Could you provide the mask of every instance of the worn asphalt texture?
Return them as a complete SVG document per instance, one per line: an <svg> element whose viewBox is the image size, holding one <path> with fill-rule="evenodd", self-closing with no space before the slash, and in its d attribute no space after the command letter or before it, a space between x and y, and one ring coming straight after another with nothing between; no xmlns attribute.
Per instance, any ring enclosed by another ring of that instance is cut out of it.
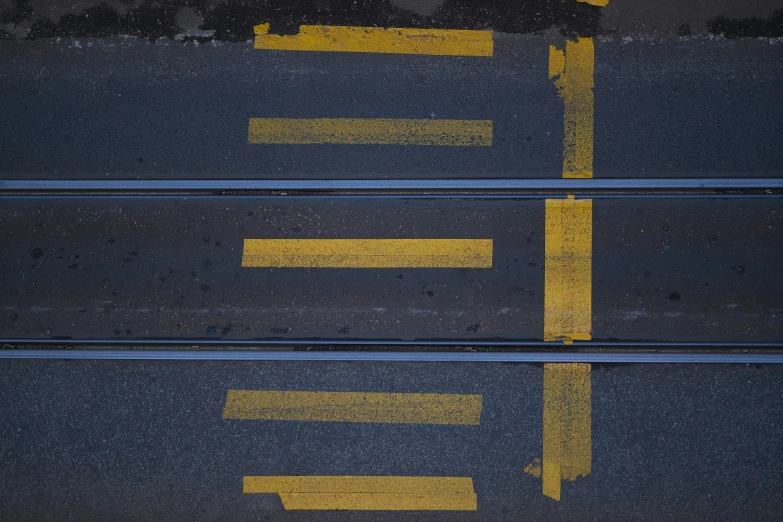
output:
<svg viewBox="0 0 783 522"><path fill-rule="evenodd" d="M559 178L562 172L563 102L547 75L549 44L564 46L566 37L595 36L595 177L769 177L783 173L783 69L783 11L777 1L763 0L739 7L738 2L612 2L604 9L571 0L524 1L431 0L288 2L123 2L6 0L0 11L6 38L0 40L0 108L5 118L0 130L0 179L147 179L234 178L250 179ZM494 123L493 147L432 147L381 145L248 145L248 120L255 117L492 119ZM272 33L296 34L300 24L489 29L496 31L494 57L478 58L265 51L252 49L252 26L270 21Z"/></svg>
<svg viewBox="0 0 783 522"><path fill-rule="evenodd" d="M483 199L469 198L359 197L171 197L149 198L6 198L0 202L0 218L5 228L5 247L0 252L0 335L5 338L147 339L151 338L333 340L541 340L543 335L544 278L544 200L540 197ZM781 338L783 276L778 249L783 242L783 209L780 197L695 197L593 199L593 340L688 342L778 342ZM492 269L417 268L413 269L241 268L243 240L256 238L470 238L494 240Z"/></svg>
<svg viewBox="0 0 783 522"><path fill-rule="evenodd" d="M0 491L0 519L21 521L74 520L332 520L336 521L469 520L535 520L774 521L783 508L783 477L776 455L783 451L780 429L783 401L780 392L782 366L593 365L592 473L573 482L564 481L560 503L543 496L540 481L522 470L542 453L542 366L521 364L413 363L373 363L22 361L0 361ZM484 396L480 426L449 426L222 420L222 411L228 389L465 393ZM243 475L423 475L472 477L478 500L477 512L285 512L277 495L242 494Z"/></svg>
<svg viewBox="0 0 783 522"><path fill-rule="evenodd" d="M547 73L550 44L563 48L567 39L595 38L594 173L595 178L779 177L783 169L783 11L779 0L611 0L605 8L570 0L67 0L0 0L0 180L561 178L563 157L563 103ZM776 521L783 509L781 365L592 365L592 473L573 482L564 481L560 503L543 496L541 481L522 470L542 454L542 366L537 364L103 361L0 360L0 520L464 521L529 520ZM219 196L98 197L4 196L0 200L0 337L39 340L86 338L133 342L146 339L318 340L540 340L543 334L544 198ZM593 200L593 338L600 341L781 342L783 210L780 197L625 196ZM484 407L479 427L222 420L222 409L229 389L482 394ZM285 512L277 495L243 495L243 475L404 475L472 477L478 498L477 512ZM252 238L492 238L496 243L492 269L241 269L242 240ZM337 146L249 145L248 120L255 117L491 119L494 125L493 147ZM252 49L253 25L266 22L273 34L296 34L301 24L494 30L493 58L271 52Z"/></svg>

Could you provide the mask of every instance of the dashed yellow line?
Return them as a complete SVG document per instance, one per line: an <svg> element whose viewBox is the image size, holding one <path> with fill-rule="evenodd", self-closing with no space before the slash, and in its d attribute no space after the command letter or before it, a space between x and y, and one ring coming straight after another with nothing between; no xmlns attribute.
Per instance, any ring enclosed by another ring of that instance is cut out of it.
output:
<svg viewBox="0 0 783 522"><path fill-rule="evenodd" d="M561 500L561 479L572 481L590 473L592 461L591 412L591 364L569 363L565 364L544 364L543 467L541 474L543 478L543 494L555 500Z"/></svg>
<svg viewBox="0 0 783 522"><path fill-rule="evenodd" d="M477 499L471 478L457 477L377 476L244 476L243 493L275 493L279 495L286 510L459 510L476 511Z"/></svg>
<svg viewBox="0 0 783 522"><path fill-rule="evenodd" d="M593 178L594 86L594 46L593 39L580 37L575 41L567 41L565 52L550 45L549 64L549 77L553 79L560 95L564 101L564 127L563 178Z"/></svg>
<svg viewBox="0 0 783 522"><path fill-rule="evenodd" d="M395 393L273 391L247 390L229 390L223 413L223 419L340 422L430 424L479 425L482 409L482 395L447 394Z"/></svg>
<svg viewBox="0 0 783 522"><path fill-rule="evenodd" d="M574 340L590 340L592 325L592 200L568 198L564 199L547 199L545 203L546 210L545 221L545 283L544 340L570 342Z"/></svg>
<svg viewBox="0 0 783 522"><path fill-rule="evenodd" d="M269 23L254 26L255 34L254 49L297 51L314 51L399 54L463 56L476 56L485 57L493 55L493 35L492 31L395 28L324 26L301 25L297 35L277 35L269 34Z"/></svg>
<svg viewBox="0 0 783 522"><path fill-rule="evenodd" d="M587 4L599 7L603 7L608 6L609 2L609 0L577 0L578 2Z"/></svg>
<svg viewBox="0 0 783 522"><path fill-rule="evenodd" d="M332 118L299 119L285 118L251 118L249 122L248 135L248 144L332 144L355 145L408 145L431 146L475 146L484 147L492 145L493 125L492 120L446 120L424 119L378 119Z"/></svg>
<svg viewBox="0 0 783 522"><path fill-rule="evenodd" d="M242 267L297 267L320 268L492 268L493 240L489 239L245 239L242 260Z"/></svg>

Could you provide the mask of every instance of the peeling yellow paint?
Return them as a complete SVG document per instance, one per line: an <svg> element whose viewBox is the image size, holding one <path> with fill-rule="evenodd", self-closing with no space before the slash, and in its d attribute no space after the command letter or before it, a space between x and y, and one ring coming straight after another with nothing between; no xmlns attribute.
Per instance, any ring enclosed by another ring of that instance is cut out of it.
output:
<svg viewBox="0 0 783 522"><path fill-rule="evenodd" d="M541 461L539 458L535 458L533 461L524 468L524 472L537 478L541 478Z"/></svg>
<svg viewBox="0 0 783 522"><path fill-rule="evenodd" d="M438 29L387 28L367 27L321 26L302 25L297 35L276 35L268 34L270 25L266 23L255 26L255 49L298 51L313 51L402 54L462 56L479 56L484 57L493 55L493 31Z"/></svg>
<svg viewBox="0 0 783 522"><path fill-rule="evenodd" d="M592 327L592 200L568 198L564 199L547 199L545 203L545 279L544 340L568 342L575 340L590 340Z"/></svg>
<svg viewBox="0 0 783 522"><path fill-rule="evenodd" d="M594 46L593 39L580 37L575 41L567 40L565 53L550 45L549 66L549 74L564 101L563 178L593 178L594 86Z"/></svg>
<svg viewBox="0 0 783 522"><path fill-rule="evenodd" d="M279 495L286 510L463 510L476 511L477 499L471 478L461 477L374 476L244 476L243 493L275 493Z"/></svg>
<svg viewBox="0 0 783 522"><path fill-rule="evenodd" d="M487 120L388 119L325 118L305 119L276 118L250 118L248 130L248 144L332 144L355 145L408 145L431 146L491 146L493 135L493 121Z"/></svg>
<svg viewBox="0 0 783 522"><path fill-rule="evenodd" d="M320 268L492 268L493 240L489 239L245 239L242 260L242 267L297 267Z"/></svg>
<svg viewBox="0 0 783 522"><path fill-rule="evenodd" d="M591 365L578 363L549 363L544 365L543 464L542 470L544 495L559 501L561 497L561 479L572 481L591 472L592 457L591 378Z"/></svg>
<svg viewBox="0 0 783 522"><path fill-rule="evenodd" d="M229 390L223 413L223 419L341 422L431 424L479 425L482 409L482 396L461 394L383 393L348 392L321 392Z"/></svg>

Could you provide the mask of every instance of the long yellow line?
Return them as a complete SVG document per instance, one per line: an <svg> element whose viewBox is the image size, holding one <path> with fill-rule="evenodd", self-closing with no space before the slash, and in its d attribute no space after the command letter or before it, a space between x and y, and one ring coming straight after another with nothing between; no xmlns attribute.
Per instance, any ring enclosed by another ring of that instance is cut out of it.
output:
<svg viewBox="0 0 783 522"><path fill-rule="evenodd" d="M593 178L594 86L594 46L593 39L580 37L575 41L567 40L565 52L550 45L549 64L549 77L555 79L555 84L564 102L563 178Z"/></svg>
<svg viewBox="0 0 783 522"><path fill-rule="evenodd" d="M244 239L242 267L297 267L320 268L492 268L493 240L489 239Z"/></svg>
<svg viewBox="0 0 783 522"><path fill-rule="evenodd" d="M223 413L225 419L379 423L434 424L479 425L482 409L482 395L401 393L329 392L310 392L243 390L229 390Z"/></svg>
<svg viewBox="0 0 783 522"><path fill-rule="evenodd" d="M546 212L545 221L545 281L544 340L569 342L575 340L590 340L592 327L592 200L578 200L570 197L566 199L547 199L545 203Z"/></svg>
<svg viewBox="0 0 783 522"><path fill-rule="evenodd" d="M492 146L493 124L491 120L445 120L423 119L378 119L332 118L299 119L285 118L250 118L248 130L248 144L324 144L371 145L468 146Z"/></svg>
<svg viewBox="0 0 783 522"><path fill-rule="evenodd" d="M278 493L286 510L477 510L477 499L471 478L461 477L372 476L244 476L243 493Z"/></svg>
<svg viewBox="0 0 783 522"><path fill-rule="evenodd" d="M561 495L561 479L572 481L591 472L592 457L591 378L591 364L567 363L565 364L544 364L544 404L543 427L543 494L559 502Z"/></svg>
<svg viewBox="0 0 783 522"><path fill-rule="evenodd" d="M429 55L474 56L484 57L493 55L493 35L492 31L395 28L324 26L301 25L297 35L269 35L269 23L255 26L255 49L295 51L316 51Z"/></svg>

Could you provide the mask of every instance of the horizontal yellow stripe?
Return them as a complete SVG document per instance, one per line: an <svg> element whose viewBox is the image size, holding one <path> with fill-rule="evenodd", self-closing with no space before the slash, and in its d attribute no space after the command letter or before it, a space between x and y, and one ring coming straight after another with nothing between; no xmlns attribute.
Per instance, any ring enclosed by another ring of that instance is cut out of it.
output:
<svg viewBox="0 0 783 522"><path fill-rule="evenodd" d="M243 493L278 493L286 510L477 510L477 500L471 478L458 477L340 476L244 476Z"/></svg>
<svg viewBox="0 0 783 522"><path fill-rule="evenodd" d="M439 424L479 425L482 409L482 395L399 393L261 391L245 390L229 390L223 414L224 419L342 422Z"/></svg>
<svg viewBox="0 0 783 522"><path fill-rule="evenodd" d="M492 268L493 240L489 239L244 239L242 267L372 268Z"/></svg>
<svg viewBox="0 0 783 522"><path fill-rule="evenodd" d="M592 322L592 200L579 200L569 199L546 199L545 234L545 287L544 340L551 341L591 340Z"/></svg>
<svg viewBox="0 0 783 522"><path fill-rule="evenodd" d="M244 493L385 493L435 495L453 495L463 491L468 488L472 491L472 479L463 477L384 476L244 476Z"/></svg>
<svg viewBox="0 0 783 522"><path fill-rule="evenodd" d="M492 146L493 125L491 120L446 120L424 119L372 119L338 118L295 119L287 118L251 118L249 121L248 144L333 144L356 145L408 145L431 146Z"/></svg>
<svg viewBox="0 0 783 522"><path fill-rule="evenodd" d="M302 25L297 35L268 35L269 23L254 26L255 34L255 49L298 51L320 51L436 55L463 56L493 56L493 35L491 31L393 28L325 26Z"/></svg>

